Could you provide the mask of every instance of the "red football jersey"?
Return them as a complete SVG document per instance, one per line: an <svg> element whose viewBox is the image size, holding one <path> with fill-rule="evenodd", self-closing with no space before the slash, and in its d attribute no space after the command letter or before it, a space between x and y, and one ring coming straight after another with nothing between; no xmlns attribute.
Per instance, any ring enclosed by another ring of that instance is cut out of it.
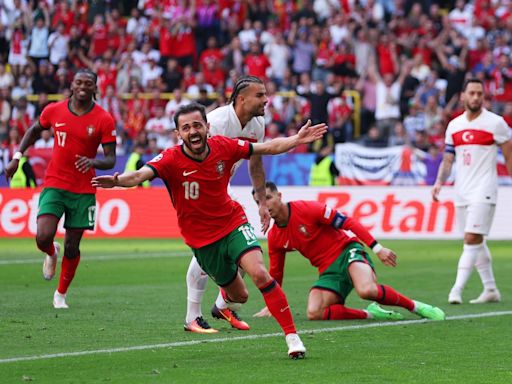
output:
<svg viewBox="0 0 512 384"><path fill-rule="evenodd" d="M183 145L169 148L147 163L166 184L174 207L177 211L178 223L186 244L193 248L200 248L213 243L222 238L241 225L248 222L246 215L240 204L232 200L228 194L227 188L231 175L231 170L235 163L241 159L248 159L253 151L250 143L244 140L232 139L222 136L215 136L207 140L210 152L204 161L195 160L186 155L183 149Z"/></svg>
<svg viewBox="0 0 512 384"><path fill-rule="evenodd" d="M43 186L62 189L74 193L95 193L96 189L91 186L91 180L95 175L95 171L92 167L86 174L78 171L75 166L76 156L80 155L95 159L99 144L116 143L116 134L114 121L110 114L95 103L89 112L81 116L76 115L68 108L69 98L60 102L49 104L42 112L39 119L40 125L46 129L54 128L54 144L52 158L46 172Z"/></svg>
<svg viewBox="0 0 512 384"><path fill-rule="evenodd" d="M314 201L294 201L288 203L290 211L289 221L285 227L279 227L274 223L268 234L268 244L270 264L269 274L281 284L282 282L286 252L297 250L310 261L311 265L318 269L319 274L323 273L341 254L349 243L358 241L357 237L351 237L342 230L335 229L332 224L335 219L337 211L321 203ZM376 241L357 221L342 215L343 222L340 228L353 230L356 235L361 237L369 245Z"/></svg>

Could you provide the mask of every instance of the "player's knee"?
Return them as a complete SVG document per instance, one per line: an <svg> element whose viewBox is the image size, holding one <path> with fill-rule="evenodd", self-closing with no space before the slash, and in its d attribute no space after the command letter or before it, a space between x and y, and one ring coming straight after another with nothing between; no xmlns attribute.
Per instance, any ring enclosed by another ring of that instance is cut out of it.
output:
<svg viewBox="0 0 512 384"><path fill-rule="evenodd" d="M49 234L42 233L38 233L36 236L36 243L38 248L43 251L44 250L49 248L50 247L53 240L52 236L47 235Z"/></svg>
<svg viewBox="0 0 512 384"><path fill-rule="evenodd" d="M323 309L315 308L308 308L307 311L307 316L308 320L322 320L323 313Z"/></svg>
<svg viewBox="0 0 512 384"><path fill-rule="evenodd" d="M256 271L252 271L251 278L257 287L261 287L267 285L272 279L268 272L265 268L261 268Z"/></svg>
<svg viewBox="0 0 512 384"><path fill-rule="evenodd" d="M377 298L378 294L378 290L377 285L372 282L372 283L363 284L357 287L356 286L356 291L361 298L363 299L370 300L374 300Z"/></svg>

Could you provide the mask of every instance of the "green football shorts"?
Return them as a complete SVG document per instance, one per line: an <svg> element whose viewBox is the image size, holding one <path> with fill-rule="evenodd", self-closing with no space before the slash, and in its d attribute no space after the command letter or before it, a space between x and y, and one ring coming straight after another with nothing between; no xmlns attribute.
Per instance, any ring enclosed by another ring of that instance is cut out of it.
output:
<svg viewBox="0 0 512 384"><path fill-rule="evenodd" d="M353 288L353 284L348 271L349 265L354 262L362 262L368 264L373 269L375 268L369 255L364 251L364 247L360 243L352 242L346 247L342 253L320 276L313 286L313 288L318 288L331 291L339 295L344 303L346 298Z"/></svg>
<svg viewBox="0 0 512 384"><path fill-rule="evenodd" d="M61 218L64 213L65 215L64 227L67 229L93 229L95 224L96 200L94 194L80 194L74 193L60 189L52 188L44 188L40 194L38 207L39 207L37 216L46 215L52 215Z"/></svg>
<svg viewBox="0 0 512 384"><path fill-rule="evenodd" d="M261 249L258 240L255 235L253 227L249 223L245 223L228 234L219 240L213 243L198 249L192 248L194 254L201 268L221 287L229 284L235 279L238 272L238 264L241 257L245 254L254 249Z"/></svg>

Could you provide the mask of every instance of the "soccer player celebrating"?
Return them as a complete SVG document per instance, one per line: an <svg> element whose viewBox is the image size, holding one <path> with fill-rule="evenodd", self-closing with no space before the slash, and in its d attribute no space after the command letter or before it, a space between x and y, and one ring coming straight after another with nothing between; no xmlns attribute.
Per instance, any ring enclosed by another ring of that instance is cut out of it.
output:
<svg viewBox="0 0 512 384"><path fill-rule="evenodd" d="M386 311L374 303L370 304L366 310L348 308L343 304L353 287L362 299L375 301L381 304L402 307L425 318L433 320L445 320L445 314L441 309L410 299L388 286L377 283L372 260L365 251L361 241L373 250L384 265L395 267L397 255L392 251L380 245L366 229L357 221L325 205L315 201L294 201L283 204L281 194L274 183L266 182L266 198L269 211L275 222L269 232L268 241L270 264L269 273L278 283L282 284L286 252L296 250L309 260L312 266L318 268L319 278L310 291L307 309L307 315L309 320L333 320L374 318L380 320L402 319L402 314L392 311ZM266 307L254 316L262 317L270 315ZM352 231L357 237L349 237L344 230Z"/></svg>
<svg viewBox="0 0 512 384"><path fill-rule="evenodd" d="M502 117L483 108L484 90L482 81L477 79L468 79L464 85L461 96L466 112L450 121L445 134L445 151L432 192L433 201L438 201L439 194L443 185L449 177L454 161L456 170L455 189L456 194L455 201L458 225L464 233L463 251L459 260L455 282L448 296L449 304L459 304L463 303L462 292L475 266L483 285L483 291L478 298L469 301L473 304L501 301L501 297L494 278L491 255L484 238L488 234L492 224L497 198L497 150L499 145L505 158L508 171L512 176L512 149L511 130Z"/></svg>
<svg viewBox="0 0 512 384"><path fill-rule="evenodd" d="M237 80L228 105L220 107L207 114L207 119L210 125L210 136L219 135L246 140L250 142L263 142L265 132L264 109L268 101L265 86L259 78L252 76L243 76ZM186 276L187 290L187 310L184 328L187 331L202 333L217 333L216 329L211 328L207 321L202 317L201 304L209 277L200 267L195 257L192 257ZM215 318L228 321L234 329L249 330L249 325L239 317L236 311L228 308L221 289L211 312ZM265 173L261 155L252 155L249 160L249 171L254 189L260 197L265 197ZM270 223L270 219L264 198L260 200L259 211L263 233L267 231ZM234 174L244 160L239 160L230 171ZM237 200L230 188L229 193L233 199ZM243 270L239 272L243 275Z"/></svg>
<svg viewBox="0 0 512 384"><path fill-rule="evenodd" d="M72 95L69 99L50 104L42 111L38 121L26 132L20 144L20 148L6 168L6 175L9 179L17 169L22 153L38 139L42 131L53 128L55 138L52 157L46 172L38 208L36 241L38 248L46 254L43 266L43 275L46 280L51 280L55 276L57 260L61 245L54 240L59 220L65 214L64 226L66 230L61 271L58 287L54 293L53 304L54 308L68 308L66 301L66 294L74 276L80 260L80 244L84 231L94 227L96 206L95 189L91 185L91 180L95 173L94 169L110 169L115 165L116 157L115 153L116 141L115 125L111 115L95 103L94 98L97 88L97 75L89 70L82 69L77 71L71 84ZM104 158L96 158L99 143L103 148Z"/></svg>
<svg viewBox="0 0 512 384"><path fill-rule="evenodd" d="M93 178L92 185L96 187L112 188L116 186L131 187L156 177L162 178L168 187L172 202L177 212L178 224L185 241L192 249L200 266L219 286L223 287L227 301L235 303L247 302L248 291L238 271L239 264L251 278L262 294L267 306L285 333L289 356L293 358L304 357L305 349L296 331L288 301L280 286L269 274L264 265L261 248L242 207L228 195L227 187L230 179L230 171L236 162L243 158L247 159L252 155L276 154L283 153L302 143L308 143L320 138L328 130L325 124L311 125L310 121L303 126L297 135L277 139L264 143L250 143L244 140L216 136L208 138L209 127L203 105L192 103L179 109L174 117L179 136L184 144L166 150L137 171Z"/></svg>

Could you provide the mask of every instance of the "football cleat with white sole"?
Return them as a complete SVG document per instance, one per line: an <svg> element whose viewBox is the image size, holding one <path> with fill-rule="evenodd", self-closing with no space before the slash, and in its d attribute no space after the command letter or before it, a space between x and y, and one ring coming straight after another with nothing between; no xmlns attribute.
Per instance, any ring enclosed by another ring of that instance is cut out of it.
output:
<svg viewBox="0 0 512 384"><path fill-rule="evenodd" d="M448 299L449 304L462 304L463 302L461 294L461 292L457 290L452 289L449 294Z"/></svg>
<svg viewBox="0 0 512 384"><path fill-rule="evenodd" d="M285 339L288 347L288 356L292 359L304 359L305 357L306 349L297 333L291 333L286 335Z"/></svg>
<svg viewBox="0 0 512 384"><path fill-rule="evenodd" d="M437 307L414 300L415 307L414 312L423 318L436 321L440 321L445 320L446 317L444 311Z"/></svg>
<svg viewBox="0 0 512 384"><path fill-rule="evenodd" d="M206 320L201 316L199 317L198 317L194 320L189 322L184 325L184 330L189 332L205 334L210 334L217 333L218 331L210 326Z"/></svg>
<svg viewBox="0 0 512 384"><path fill-rule="evenodd" d="M45 280L51 280L55 276L57 260L58 259L58 255L60 251L60 244L56 242L54 242L55 251L53 255L52 256L46 255L45 256L43 264L43 276Z"/></svg>
<svg viewBox="0 0 512 384"><path fill-rule="evenodd" d="M478 298L471 300L470 299L470 304L477 304L495 302L499 302L501 301L501 297L500 293L498 289L487 289L489 290L484 290L479 296Z"/></svg>
<svg viewBox="0 0 512 384"><path fill-rule="evenodd" d="M60 293L56 290L54 293L53 304L54 308L57 309L67 309L69 308L67 304L66 303L66 294L62 294Z"/></svg>

